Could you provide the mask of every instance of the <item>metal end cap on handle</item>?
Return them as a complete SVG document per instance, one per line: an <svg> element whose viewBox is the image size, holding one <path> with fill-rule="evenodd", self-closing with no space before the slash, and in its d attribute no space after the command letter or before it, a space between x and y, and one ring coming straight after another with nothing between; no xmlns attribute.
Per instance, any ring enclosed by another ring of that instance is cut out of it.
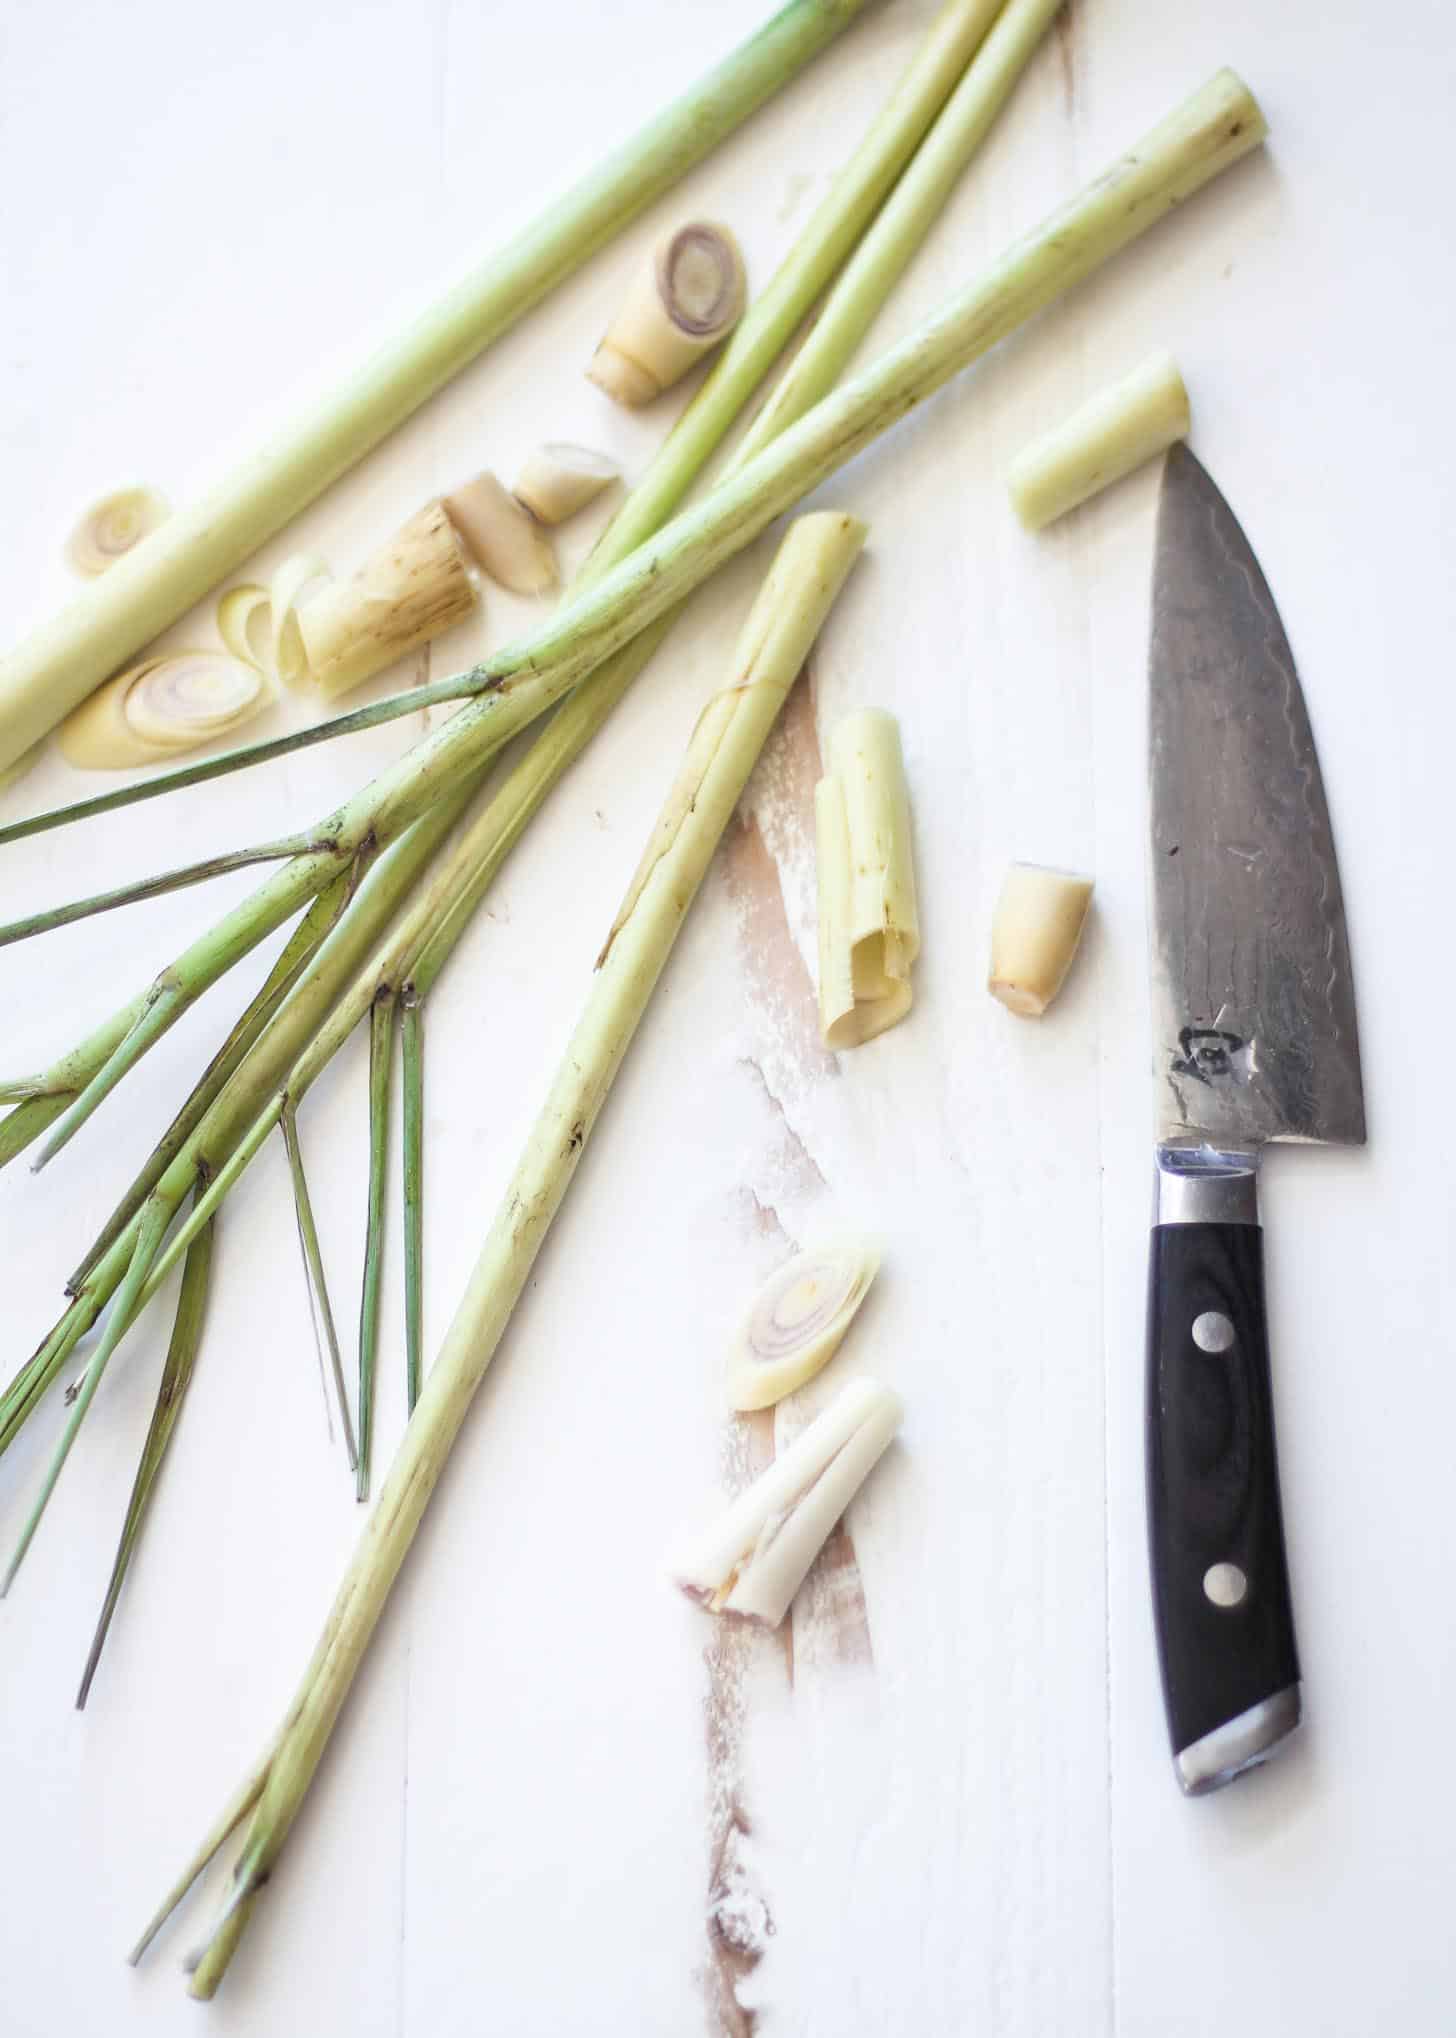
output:
<svg viewBox="0 0 1456 2038"><path fill-rule="evenodd" d="M1283 1740L1299 1726L1301 1718L1301 1686L1297 1683L1283 1689L1210 1732L1175 1755L1175 1770L1182 1792L1189 1797L1206 1794L1222 1787L1244 1772L1265 1762Z"/></svg>

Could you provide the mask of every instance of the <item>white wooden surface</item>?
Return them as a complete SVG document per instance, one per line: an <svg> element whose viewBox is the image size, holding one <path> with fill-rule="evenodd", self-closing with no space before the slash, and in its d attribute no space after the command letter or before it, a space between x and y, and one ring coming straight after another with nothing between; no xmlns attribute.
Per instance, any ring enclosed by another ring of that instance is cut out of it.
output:
<svg viewBox="0 0 1456 2038"><path fill-rule="evenodd" d="M1456 319L1447 216L1456 42L1444 7L1081 0L1034 68L869 345L898 333L1224 61L1264 100L1273 144L825 488L871 520L872 544L704 892L420 1538L285 1861L213 2009L186 2005L177 1965L216 1891L133 1974L122 1953L290 1694L360 1524L338 1451L326 1443L281 1154L268 1150L228 1207L205 1354L87 1713L70 1707L166 1342L158 1320L109 1376L0 1626L0 2024L9 2038L196 2031L236 2034L1029 2034L1444 2034L1456 2020L1451 1923L1452 1194L1441 1111L1455 973L1447 922L1456 444L1448 395ZM180 498L756 21L764 4L255 1L247 10L11 0L4 27L3 595L7 632L65 596L58 546L74 513L104 486L144 476ZM1365 1154L1276 1153L1267 1180L1278 1409L1309 1726L1278 1766L1207 1803L1182 1803L1169 1775L1150 1630L1141 1502L1141 1325L1148 1130L1143 881L1143 661L1155 477L1144 474L1037 542L1015 527L998 477L1027 435L1157 343L1177 350L1193 390L1196 446L1241 512L1278 596L1305 678L1341 849L1361 998L1372 1142ZM711 588L515 856L429 1011L428 1342L437 1343L693 718L768 553L764 546ZM851 1514L838 1622L827 1582L780 1645L723 1641L659 1579L666 1535L768 1444L729 1432L719 1392L722 1328L786 1245L858 1223L883 1233L887 1272L842 1362L882 1371L909 1399L905 1437ZM817 723L869 701L901 716L914 792L926 946L911 1023L833 1068L814 1047L809 809ZM644 461L671 411L619 416L579 372L650 219L601 257L289 533L345 564L437 487L562 435ZM657 210L731 217L762 282L915 45L929 6L892 0ZM50 1172L0 1182L7 1373L44 1329L73 1261L263 959L175 1032ZM2 852L5 914L305 821L418 733L405 723L176 802ZM151 973L244 877L0 954L7 1075L40 1063ZM981 990L990 902L1012 855L1095 869L1097 918L1069 993L1042 1027L1013 1022ZM357 1044L310 1098L304 1127L341 1318L351 1326L363 1224L364 1064ZM51 1404L0 1468L0 1531L14 1533L61 1415ZM398 1256L386 1284L379 1437L386 1453L403 1420ZM530 606L492 595L485 623L435 647L438 674L527 623ZM83 790L49 760L2 808L25 812Z"/></svg>

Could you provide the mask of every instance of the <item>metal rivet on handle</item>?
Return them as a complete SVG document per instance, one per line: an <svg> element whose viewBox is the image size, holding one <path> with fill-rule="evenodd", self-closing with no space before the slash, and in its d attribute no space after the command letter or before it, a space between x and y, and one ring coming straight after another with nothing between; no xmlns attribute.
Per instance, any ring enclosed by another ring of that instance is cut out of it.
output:
<svg viewBox="0 0 1456 2038"><path fill-rule="evenodd" d="M1200 1314L1192 1324L1192 1336L1197 1346L1205 1352L1215 1354L1225 1352L1233 1345L1235 1338L1234 1326L1229 1318L1217 1311L1208 1311Z"/></svg>
<svg viewBox="0 0 1456 2038"><path fill-rule="evenodd" d="M1236 1565L1224 1562L1215 1564L1206 1571L1203 1581L1205 1595L1213 1605L1222 1609L1236 1608L1245 1598L1247 1591L1247 1580L1243 1571Z"/></svg>

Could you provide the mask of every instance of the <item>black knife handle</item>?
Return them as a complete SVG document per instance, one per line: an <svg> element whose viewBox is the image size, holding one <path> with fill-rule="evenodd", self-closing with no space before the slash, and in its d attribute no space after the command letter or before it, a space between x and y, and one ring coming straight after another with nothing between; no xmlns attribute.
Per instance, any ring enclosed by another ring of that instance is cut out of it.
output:
<svg viewBox="0 0 1456 2038"><path fill-rule="evenodd" d="M1299 1676L1278 1484L1260 1232L1257 1222L1187 1221L1156 1225L1152 1234L1149 1312L1147 1418L1148 1519L1155 1619L1168 1721L1178 1781L1189 1795L1211 1790L1267 1756L1300 1719Z"/></svg>

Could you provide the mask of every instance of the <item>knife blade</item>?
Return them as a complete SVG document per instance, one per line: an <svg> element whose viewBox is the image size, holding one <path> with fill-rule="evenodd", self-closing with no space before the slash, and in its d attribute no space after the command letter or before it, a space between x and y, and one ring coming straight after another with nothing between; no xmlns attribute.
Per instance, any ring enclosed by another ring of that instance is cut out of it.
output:
<svg viewBox="0 0 1456 2038"><path fill-rule="evenodd" d="M1158 508L1149 663L1150 921L1156 1168L1148 1311L1147 1502L1155 1624L1175 1774L1188 1795L1213 1790L1267 1757L1300 1721L1301 1694L1275 1450L1258 1200L1260 1155L1268 1142L1363 1144L1365 1127L1354 991L1339 871L1318 759L1294 660L1268 585L1232 511L1193 453L1180 444L1167 456Z"/></svg>

